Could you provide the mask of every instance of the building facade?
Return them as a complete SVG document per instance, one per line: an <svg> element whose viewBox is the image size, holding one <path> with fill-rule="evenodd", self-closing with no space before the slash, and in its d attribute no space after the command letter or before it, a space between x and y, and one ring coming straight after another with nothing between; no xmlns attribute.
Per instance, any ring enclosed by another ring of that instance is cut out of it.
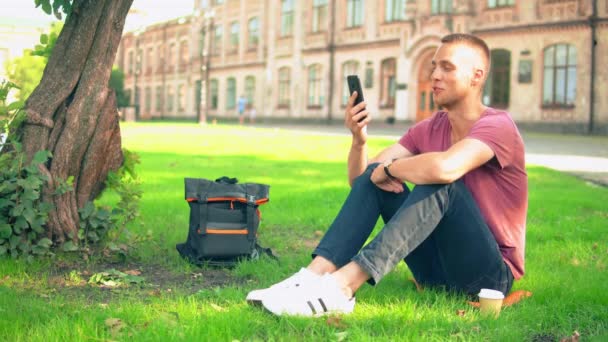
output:
<svg viewBox="0 0 608 342"><path fill-rule="evenodd" d="M456 32L472 33L484 39L492 51L492 69L483 95L484 104L508 110L518 124L563 131L608 133L608 70L600 67L608 61L608 0L376 0L210 0L197 0L191 16L156 24L124 35L117 56L117 65L126 72L125 87L130 93L140 119L185 118L204 120L210 117L236 118L238 96L245 96L259 117L311 120L341 120L348 95L346 76L355 73L361 78L365 99L375 120L418 121L429 116L437 109L432 100L429 77L431 59L443 35Z"/></svg>

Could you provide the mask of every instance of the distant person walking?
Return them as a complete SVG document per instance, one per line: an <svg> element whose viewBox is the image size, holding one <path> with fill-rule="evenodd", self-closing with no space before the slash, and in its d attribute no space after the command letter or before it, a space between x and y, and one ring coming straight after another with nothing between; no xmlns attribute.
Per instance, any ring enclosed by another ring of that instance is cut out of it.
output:
<svg viewBox="0 0 608 342"><path fill-rule="evenodd" d="M244 95L240 95L238 99L237 106L238 113L239 117L239 123L242 125L244 122L244 114L247 103L247 100L245 96Z"/></svg>

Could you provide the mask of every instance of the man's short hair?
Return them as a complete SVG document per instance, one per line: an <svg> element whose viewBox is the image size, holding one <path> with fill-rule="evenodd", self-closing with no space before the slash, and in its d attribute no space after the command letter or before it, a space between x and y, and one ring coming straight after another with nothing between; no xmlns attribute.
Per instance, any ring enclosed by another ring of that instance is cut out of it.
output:
<svg viewBox="0 0 608 342"><path fill-rule="evenodd" d="M440 41L445 44L453 43L457 43L464 44L469 46L480 50L487 61L486 72L487 74L490 68L491 62L491 57L489 48L485 41L478 37L470 34L460 33L455 33L444 36Z"/></svg>

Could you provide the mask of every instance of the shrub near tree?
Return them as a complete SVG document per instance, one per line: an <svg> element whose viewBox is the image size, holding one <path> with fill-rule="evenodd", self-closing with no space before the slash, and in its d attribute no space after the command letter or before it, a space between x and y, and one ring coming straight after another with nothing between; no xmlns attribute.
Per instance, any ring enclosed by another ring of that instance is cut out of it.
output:
<svg viewBox="0 0 608 342"><path fill-rule="evenodd" d="M129 158L129 163L119 171L125 158L122 149L115 92L108 86L113 63L129 8L133 0L34 0L48 14L54 13L59 19L66 14L65 24L54 42L51 36L41 37L41 45L34 50L41 54L48 53L48 61L39 84L25 102L5 103L6 96L0 99L3 120L0 124L4 133L9 135L0 155L1 173L0 194L0 254L9 253L13 255L36 253L54 244L61 245L67 250L75 250L82 241L95 241L96 234L89 234L92 228L106 227L110 215L96 209L90 204L103 190L109 175L122 200L135 203L141 194L128 182L115 181L131 174L136 158ZM120 217L113 220L125 223L136 214L136 207L126 204L113 212ZM4 83L2 94L15 85Z"/></svg>

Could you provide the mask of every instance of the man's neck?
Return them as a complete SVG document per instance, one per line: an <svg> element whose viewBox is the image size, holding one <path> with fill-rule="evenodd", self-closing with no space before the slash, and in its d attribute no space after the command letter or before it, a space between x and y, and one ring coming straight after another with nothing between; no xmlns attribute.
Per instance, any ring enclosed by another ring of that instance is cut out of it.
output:
<svg viewBox="0 0 608 342"><path fill-rule="evenodd" d="M467 101L463 101L452 108L447 108L448 116L452 129L452 139L454 143L464 138L468 133L474 124L481 116L487 107L483 105L479 99L475 99L472 103L467 103Z"/></svg>

